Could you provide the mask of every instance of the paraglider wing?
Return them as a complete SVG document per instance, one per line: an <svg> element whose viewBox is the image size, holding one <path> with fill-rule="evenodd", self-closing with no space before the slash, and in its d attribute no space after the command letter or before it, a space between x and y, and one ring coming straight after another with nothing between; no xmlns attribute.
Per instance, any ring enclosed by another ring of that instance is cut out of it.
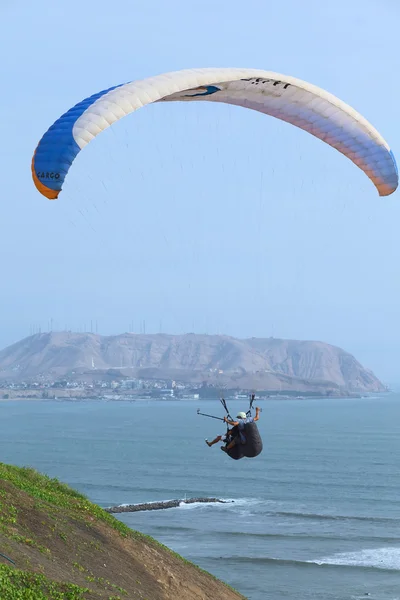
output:
<svg viewBox="0 0 400 600"><path fill-rule="evenodd" d="M49 199L57 198L69 169L77 154L96 136L119 119L150 103L162 101L207 101L227 103L252 109L278 118L305 130L344 154L370 178L382 197L394 192L398 185L398 173L394 157L387 143L375 128L355 110L331 94L313 85L296 78L262 70L246 69L205 68L178 71L120 85L98 93L78 104L58 119L45 134L39 143L32 161L32 175L37 189Z"/></svg>

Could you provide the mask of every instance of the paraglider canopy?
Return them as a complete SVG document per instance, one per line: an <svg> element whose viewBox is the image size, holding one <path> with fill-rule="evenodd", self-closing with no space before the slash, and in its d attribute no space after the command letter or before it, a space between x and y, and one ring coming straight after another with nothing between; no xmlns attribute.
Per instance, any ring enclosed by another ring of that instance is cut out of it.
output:
<svg viewBox="0 0 400 600"><path fill-rule="evenodd" d="M97 93L81 102L69 110L56 121L43 136L36 149L32 161L32 177L39 192L49 199L56 199L61 191L64 180L77 154L100 133L118 120L146 105L154 102L189 101L201 101L218 102L241 106L281 119L310 133L345 155L366 174L376 187L382 197L394 192L398 186L398 173L394 157L387 142L371 124L351 107L323 89L294 77L256 69L220 68L204 68L178 71L118 85Z"/></svg>

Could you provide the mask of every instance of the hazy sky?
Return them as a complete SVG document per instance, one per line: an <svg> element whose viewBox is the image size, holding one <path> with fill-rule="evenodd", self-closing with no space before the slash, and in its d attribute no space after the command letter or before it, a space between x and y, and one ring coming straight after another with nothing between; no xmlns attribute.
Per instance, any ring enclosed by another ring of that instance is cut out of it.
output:
<svg viewBox="0 0 400 600"><path fill-rule="evenodd" d="M50 202L38 194L31 181L30 164L32 153L42 134L63 111L92 93L122 82L182 68L215 66L260 68L300 77L333 92L358 110L378 128L400 159L399 91L399 3L395 0L280 0L200 0L149 0L145 2L92 0L3 2L0 7L0 45L2 90L0 95L2 210L0 245L2 264L0 347L29 334L33 327L47 329L52 318L54 328L87 329L97 320L99 333L107 334L140 329L140 322L146 320L146 331L226 333L237 336L270 336L322 340L345 348L387 381L399 381L400 323L399 233L400 193L381 199L369 179L346 158L308 134L278 120L236 107L198 103L149 106L114 125L86 148L76 159L58 201Z"/></svg>

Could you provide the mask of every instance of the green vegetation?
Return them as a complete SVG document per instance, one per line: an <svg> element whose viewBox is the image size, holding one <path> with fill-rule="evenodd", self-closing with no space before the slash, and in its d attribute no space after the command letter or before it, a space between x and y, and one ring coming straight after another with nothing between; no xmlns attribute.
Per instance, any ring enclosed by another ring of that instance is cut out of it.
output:
<svg viewBox="0 0 400 600"><path fill-rule="evenodd" d="M0 463L0 478L9 481L18 488L24 491L33 497L44 501L58 507L74 511L78 515L80 514L83 518L90 516L105 522L110 525L124 536L132 535L133 531L124 524L105 511L99 506L92 503L83 495L58 480L39 473L33 469L25 467L21 468ZM7 519L12 519L12 505L7 507L8 514ZM0 522L3 520L3 514L2 507L0 504L0 509L1 513ZM39 508L44 508L44 505L39 503L35 505ZM60 534L62 538L65 534Z"/></svg>
<svg viewBox="0 0 400 600"><path fill-rule="evenodd" d="M0 564L0 600L123 600L129 597L144 600L149 597L149 590L158 597L159 578L150 574L153 567L159 573L159 563L165 561L169 565L164 571L176 570L194 581L205 576L208 583L216 582L227 591L228 586L150 537L132 530L112 515L90 501L83 495L58 480L39 473L34 469L17 467L0 463L0 551L16 565ZM146 565L142 564L142 550L146 553ZM145 578L147 591L142 587Z"/></svg>
<svg viewBox="0 0 400 600"><path fill-rule="evenodd" d="M86 598L85 594L90 591L88 588L82 588L76 585L67 583L58 583L47 579L44 575L20 570L0 564L0 596L1 600L83 600Z"/></svg>
<svg viewBox="0 0 400 600"><path fill-rule="evenodd" d="M31 468L13 466L0 463L0 479L8 480L18 488L26 492L31 496L61 508L74 512L75 516L83 518L90 525L89 517L105 522L125 537L132 536L138 539L145 540L166 550L187 564L193 564L149 536L133 530L97 505L90 502L86 497L59 480L40 473ZM15 522L15 508L11 505L4 507L0 505L0 524L3 519L3 508L7 513L8 523ZM48 510L48 505L41 503L36 503L35 507ZM58 533L62 539L67 540L64 532Z"/></svg>

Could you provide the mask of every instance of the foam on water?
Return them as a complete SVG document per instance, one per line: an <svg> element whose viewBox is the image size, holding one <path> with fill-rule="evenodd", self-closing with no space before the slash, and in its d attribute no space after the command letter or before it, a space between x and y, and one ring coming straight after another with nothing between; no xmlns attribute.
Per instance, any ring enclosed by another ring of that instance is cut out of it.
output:
<svg viewBox="0 0 400 600"><path fill-rule="evenodd" d="M380 548L366 549L356 552L349 552L339 553L310 562L315 562L316 564L325 565L350 566L400 571L400 547L382 547Z"/></svg>
<svg viewBox="0 0 400 600"><path fill-rule="evenodd" d="M234 503L235 506L247 506L247 507L260 505L258 504L262 503L266 504L266 501L262 499L258 498L224 498L223 500L228 503Z"/></svg>
<svg viewBox="0 0 400 600"><path fill-rule="evenodd" d="M237 499L231 498L220 498L224 501L220 503L197 503L187 504L182 501L178 507L185 510L202 509L206 508L211 510L211 508L219 510L233 509L243 509L243 507L248 508L260 504L261 500L253 498L241 498Z"/></svg>
<svg viewBox="0 0 400 600"><path fill-rule="evenodd" d="M211 507L213 503L199 503L201 502L188 504L183 501L182 501L177 508L187 510L192 510L202 508L209 508Z"/></svg>

